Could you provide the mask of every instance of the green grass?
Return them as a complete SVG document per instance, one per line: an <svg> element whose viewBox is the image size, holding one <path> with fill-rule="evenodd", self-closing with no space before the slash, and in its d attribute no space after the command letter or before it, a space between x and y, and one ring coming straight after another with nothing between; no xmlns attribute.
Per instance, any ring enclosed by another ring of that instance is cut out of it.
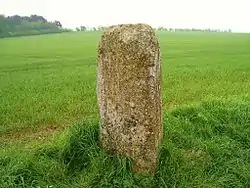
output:
<svg viewBox="0 0 250 188"><path fill-rule="evenodd" d="M101 32L91 32L89 33L71 33L4 39L0 39L0 187L250 187L250 47L249 34L217 33L172 33L162 32L158 33L161 49L163 73L164 133L164 142L161 149L159 169L154 177L133 175L130 170L130 161L103 152L98 146L98 112L96 94L96 51ZM65 131L54 131L53 126L57 128Z"/></svg>
<svg viewBox="0 0 250 188"><path fill-rule="evenodd" d="M64 134L55 137L53 142L47 142L31 150L30 155L23 151L11 151L0 154L0 177L3 177L0 181L1 187L12 187L16 186L25 187L105 187L216 187L250 187L250 105L249 101L227 101L215 100L215 101L205 102L200 105L181 108L176 109L167 114L164 114L164 141L161 148L160 159L160 164L156 174L153 177L145 175L135 175L131 173L131 161L128 159L116 157L103 152L98 146L98 121L94 120L76 124Z"/></svg>

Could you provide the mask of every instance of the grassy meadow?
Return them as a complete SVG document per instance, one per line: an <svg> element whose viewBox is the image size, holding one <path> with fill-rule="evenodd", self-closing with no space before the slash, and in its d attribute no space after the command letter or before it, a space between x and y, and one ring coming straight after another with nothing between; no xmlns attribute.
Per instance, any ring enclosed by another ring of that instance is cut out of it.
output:
<svg viewBox="0 0 250 188"><path fill-rule="evenodd" d="M153 187L250 187L250 38L250 34L226 33L209 33L183 32L177 33L161 32L157 33L160 42L163 78L164 141L161 149L159 169L154 177L143 175L133 175L130 170L130 160L109 155L98 148L98 124L99 119L96 94L96 82L97 46L100 39L101 32L79 32L37 36L0 39L0 187Z"/></svg>

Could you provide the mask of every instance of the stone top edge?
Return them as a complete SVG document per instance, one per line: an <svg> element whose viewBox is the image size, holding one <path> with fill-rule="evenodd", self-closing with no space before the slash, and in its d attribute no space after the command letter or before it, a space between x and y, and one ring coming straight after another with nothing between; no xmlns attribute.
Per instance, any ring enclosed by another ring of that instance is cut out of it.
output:
<svg viewBox="0 0 250 188"><path fill-rule="evenodd" d="M144 23L137 23L131 24L133 23L129 23L127 24L122 24L112 25L106 28L108 29L105 31L108 31L116 29L132 28L145 28L143 29L147 28L149 30L153 30L153 27L148 24Z"/></svg>

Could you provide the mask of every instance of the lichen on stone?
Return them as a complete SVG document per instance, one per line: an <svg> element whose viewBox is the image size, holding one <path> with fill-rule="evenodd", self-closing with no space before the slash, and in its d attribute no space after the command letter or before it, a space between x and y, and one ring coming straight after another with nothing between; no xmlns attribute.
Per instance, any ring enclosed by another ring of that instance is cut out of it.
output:
<svg viewBox="0 0 250 188"><path fill-rule="evenodd" d="M123 24L109 27L103 34L98 47L98 62L97 85L97 91L98 103L101 121L101 133L100 139L102 148L116 154L129 157L134 160L133 170L136 172L154 172L157 166L158 150L162 135L162 113L161 90L160 50L158 41L154 31L149 25L143 24Z"/></svg>

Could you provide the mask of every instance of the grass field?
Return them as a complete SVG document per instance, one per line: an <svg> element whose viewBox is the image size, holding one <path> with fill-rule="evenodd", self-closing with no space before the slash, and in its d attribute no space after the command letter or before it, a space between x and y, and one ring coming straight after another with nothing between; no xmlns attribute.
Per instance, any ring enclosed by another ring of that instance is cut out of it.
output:
<svg viewBox="0 0 250 188"><path fill-rule="evenodd" d="M0 187L250 187L250 38L250 34L224 33L174 33L162 32L158 33L161 50L163 74L164 142L161 150L159 170L154 177L132 175L130 171L130 164L128 160L109 155L100 150L97 145L98 133L98 112L96 94L96 52L101 33L96 32L60 34L14 38L0 39Z"/></svg>

